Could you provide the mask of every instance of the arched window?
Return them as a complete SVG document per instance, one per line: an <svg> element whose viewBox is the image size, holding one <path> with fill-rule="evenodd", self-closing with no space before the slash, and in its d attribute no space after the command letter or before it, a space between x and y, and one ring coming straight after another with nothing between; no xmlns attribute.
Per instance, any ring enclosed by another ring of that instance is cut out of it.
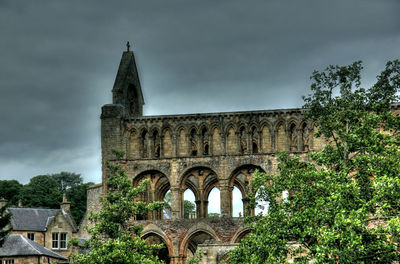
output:
<svg viewBox="0 0 400 264"><path fill-rule="evenodd" d="M210 218L215 218L220 217L221 213L220 193L220 190L216 187L214 187L210 192L208 198L208 212L207 216Z"/></svg>
<svg viewBox="0 0 400 264"><path fill-rule="evenodd" d="M203 151L203 155L209 155L209 135L208 131L206 127L205 126L202 130L202 141Z"/></svg>
<svg viewBox="0 0 400 264"><path fill-rule="evenodd" d="M246 127L242 126L239 131L240 141L240 154L243 154L247 152L247 138L245 128Z"/></svg>
<svg viewBox="0 0 400 264"><path fill-rule="evenodd" d="M252 153L258 153L259 151L258 145L259 139L259 134L256 127L252 127L251 131L252 143Z"/></svg>
<svg viewBox="0 0 400 264"><path fill-rule="evenodd" d="M147 130L143 130L141 134L140 143L141 150L141 154L142 158L148 158L148 137Z"/></svg>
<svg viewBox="0 0 400 264"><path fill-rule="evenodd" d="M163 201L164 199L165 205L163 211L163 215L162 219L172 219L171 197L171 193L172 194L170 190L169 189L165 195Z"/></svg>
<svg viewBox="0 0 400 264"><path fill-rule="evenodd" d="M192 219L196 218L196 209L195 196L192 190L188 189L184 192L184 202L183 206L184 212L184 218L188 219Z"/></svg>
<svg viewBox="0 0 400 264"><path fill-rule="evenodd" d="M303 123L302 128L301 134L302 138L302 151L309 151L310 149L310 132L308 128L306 123Z"/></svg>
<svg viewBox="0 0 400 264"><path fill-rule="evenodd" d="M157 130L156 129L153 133L153 153L154 157L159 158L160 156L160 148L161 142L159 134Z"/></svg>
<svg viewBox="0 0 400 264"><path fill-rule="evenodd" d="M298 149L298 139L296 126L293 122L290 126L289 133L289 139L290 147L290 151L297 151Z"/></svg>
<svg viewBox="0 0 400 264"><path fill-rule="evenodd" d="M257 203L255 210L255 214L258 215L264 215L262 216L268 215L269 205L269 201L265 200L261 195L260 189L264 189L265 188L264 186L260 186L260 188L256 193L256 205Z"/></svg>
<svg viewBox="0 0 400 264"><path fill-rule="evenodd" d="M190 149L191 156L197 156L198 154L197 141L196 130L193 128L190 133L190 139L191 151Z"/></svg>
<svg viewBox="0 0 400 264"><path fill-rule="evenodd" d="M235 217L243 217L244 215L243 200L241 199L245 198L242 196L242 194L239 189L235 186L233 189L232 194L232 216Z"/></svg>

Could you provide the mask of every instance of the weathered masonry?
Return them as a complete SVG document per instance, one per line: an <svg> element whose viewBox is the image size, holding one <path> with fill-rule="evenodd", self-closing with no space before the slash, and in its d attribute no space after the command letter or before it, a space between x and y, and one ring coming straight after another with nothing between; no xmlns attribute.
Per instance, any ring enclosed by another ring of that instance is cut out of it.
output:
<svg viewBox="0 0 400 264"><path fill-rule="evenodd" d="M155 212L142 219L136 219L145 225L143 236L150 242L160 242L166 244L166 249L160 253L160 257L170 263L183 262L195 252L200 244L204 254L203 263L217 263L224 255L226 251L250 231L243 225L242 216L256 213L254 209L247 210L246 194L250 191L249 184L252 180L251 175L255 170L270 172L276 171L277 162L274 154L276 150L284 150L303 155L311 150L319 149L323 142L312 137L312 124L302 119L302 109L294 109L177 115L143 116L143 107L144 101L133 52L127 50L122 56L112 93L114 103L102 106L101 123L101 137L103 170L102 183L106 183L105 162L113 159L112 149L118 149L126 151L124 164L134 186L144 179L150 179L150 187L142 199L149 201L164 200L166 194L170 193L171 203L169 212ZM195 198L195 213L188 219L184 219L184 195L189 189ZM218 190L220 199L220 217L208 218L210 206L218 201L208 199L212 190ZM234 190L241 194L240 215L233 215L234 208L239 208L233 202ZM96 208L96 195L92 195L87 207ZM93 194L100 193L104 186L100 185L89 191Z"/></svg>

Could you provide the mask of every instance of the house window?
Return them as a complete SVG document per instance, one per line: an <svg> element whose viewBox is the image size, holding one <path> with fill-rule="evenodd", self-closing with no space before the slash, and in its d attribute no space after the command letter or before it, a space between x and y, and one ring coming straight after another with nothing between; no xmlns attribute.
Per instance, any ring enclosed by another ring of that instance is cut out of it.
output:
<svg viewBox="0 0 400 264"><path fill-rule="evenodd" d="M63 249L67 249L67 233L61 233L60 236L60 248Z"/></svg>
<svg viewBox="0 0 400 264"><path fill-rule="evenodd" d="M8 260L4 260L4 264L14 264L14 259L6 259Z"/></svg>
<svg viewBox="0 0 400 264"><path fill-rule="evenodd" d="M35 233L27 233L28 240L29 239L33 241L35 241Z"/></svg>
<svg viewBox="0 0 400 264"><path fill-rule="evenodd" d="M52 233L52 248L54 249L58 249L59 247L59 233Z"/></svg>
<svg viewBox="0 0 400 264"><path fill-rule="evenodd" d="M56 233L52 233L52 249L67 249L67 233L58 233L54 232Z"/></svg>

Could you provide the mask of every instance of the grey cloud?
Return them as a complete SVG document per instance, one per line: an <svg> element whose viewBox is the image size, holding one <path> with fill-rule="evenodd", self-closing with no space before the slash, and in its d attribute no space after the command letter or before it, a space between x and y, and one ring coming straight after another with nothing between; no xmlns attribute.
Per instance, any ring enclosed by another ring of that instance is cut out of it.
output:
<svg viewBox="0 0 400 264"><path fill-rule="evenodd" d="M23 182L39 173L54 173L56 169L82 173L86 180L100 182L100 107L111 102L111 90L125 41L129 40L133 43L146 103L145 110L147 114L158 114L245 110L301 106L301 95L308 93L309 77L313 69L321 69L330 64L347 64L360 59L365 61L365 77L370 83L387 60L400 58L400 18L398 14L400 2L394 0L286 1L201 1L189 0L107 1L89 0L53 1L2 0L0 4L0 118L2 125L0 132L0 179L16 178Z"/></svg>

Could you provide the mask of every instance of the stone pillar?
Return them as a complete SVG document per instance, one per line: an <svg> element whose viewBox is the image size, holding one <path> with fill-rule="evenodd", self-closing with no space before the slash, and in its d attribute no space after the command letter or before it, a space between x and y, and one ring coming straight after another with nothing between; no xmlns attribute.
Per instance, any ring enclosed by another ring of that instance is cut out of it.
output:
<svg viewBox="0 0 400 264"><path fill-rule="evenodd" d="M196 207L196 218L202 218L202 212L203 210L201 209L202 205L202 201L201 200L197 200L195 201Z"/></svg>
<svg viewBox="0 0 400 264"><path fill-rule="evenodd" d="M276 141L275 134L275 130L272 130L271 133L270 138L271 136L271 152L274 152L276 149Z"/></svg>
<svg viewBox="0 0 400 264"><path fill-rule="evenodd" d="M229 185L227 180L223 180L225 181L220 181L220 192L221 212L221 216L223 216L230 217L231 215L232 208L231 207L231 198Z"/></svg>
<svg viewBox="0 0 400 264"><path fill-rule="evenodd" d="M171 256L170 259L170 264L176 264L181 263L179 264L185 263L186 258L182 255L178 255L180 256Z"/></svg>
<svg viewBox="0 0 400 264"><path fill-rule="evenodd" d="M246 198L246 197L242 199L243 205L243 217L250 216L250 215L254 215L254 209L249 209L248 206L249 202L249 198Z"/></svg>
<svg viewBox="0 0 400 264"><path fill-rule="evenodd" d="M173 157L177 157L178 156L177 153L177 138L178 138L176 133L173 133L172 136L172 153Z"/></svg>
<svg viewBox="0 0 400 264"><path fill-rule="evenodd" d="M161 135L160 138L160 158L163 157L164 157L164 135Z"/></svg>
<svg viewBox="0 0 400 264"><path fill-rule="evenodd" d="M220 134L221 136L222 154L225 155L227 153L226 148L226 135L227 137L226 133L221 132Z"/></svg>
<svg viewBox="0 0 400 264"><path fill-rule="evenodd" d="M172 219L178 219L182 217L183 217L183 212L180 211L182 201L181 196L182 196L180 188L176 186L170 188L171 192L171 207ZM183 211L183 208L182 209Z"/></svg>
<svg viewBox="0 0 400 264"><path fill-rule="evenodd" d="M203 217L206 218L208 217L208 206L209 202L208 200L204 200L203 203Z"/></svg>

